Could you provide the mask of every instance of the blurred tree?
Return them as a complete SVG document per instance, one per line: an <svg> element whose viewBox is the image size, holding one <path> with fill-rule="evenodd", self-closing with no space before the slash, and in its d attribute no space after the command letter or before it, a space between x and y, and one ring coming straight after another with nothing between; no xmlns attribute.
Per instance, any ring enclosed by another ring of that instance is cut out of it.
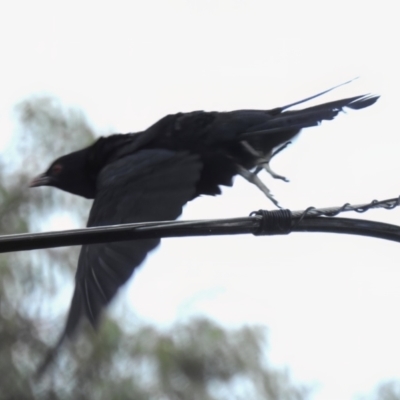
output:
<svg viewBox="0 0 400 400"><path fill-rule="evenodd" d="M286 372L274 370L265 362L265 331L260 328L244 328L228 331L205 319L197 319L185 324L177 324L167 332L148 325L138 326L129 334L112 318L105 318L97 334L89 329L62 350L53 365L40 382L31 379L35 368L57 336L63 323L73 282L72 275L77 263L78 247L5 254L0 257L0 399L191 399L195 400L240 399L306 399L310 389L294 386ZM93 141L94 134L83 114L76 109L63 107L56 99L49 97L33 97L19 104L16 109L19 126L10 147L0 160L0 233L6 234L63 228L67 224L83 227L91 202L50 188L39 190L28 190L28 184L33 175L43 170L57 156L79 148Z"/></svg>
<svg viewBox="0 0 400 400"><path fill-rule="evenodd" d="M388 381L382 383L374 390L372 394L359 399L366 400L400 400L400 380L392 380Z"/></svg>

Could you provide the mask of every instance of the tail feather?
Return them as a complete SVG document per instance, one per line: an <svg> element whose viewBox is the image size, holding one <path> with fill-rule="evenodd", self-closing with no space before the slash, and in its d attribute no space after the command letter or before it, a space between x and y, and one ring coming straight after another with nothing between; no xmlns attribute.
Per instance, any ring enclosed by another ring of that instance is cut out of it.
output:
<svg viewBox="0 0 400 400"><path fill-rule="evenodd" d="M359 99L359 100L347 105L347 107L352 109L357 110L368 107L372 105L378 100L380 96L368 94Z"/></svg>
<svg viewBox="0 0 400 400"><path fill-rule="evenodd" d="M361 95L350 98L330 102L300 110L296 110L284 112L273 117L264 123L254 126L241 135L241 139L248 137L252 137L260 135L275 134L282 132L288 129L300 130L307 127L318 126L324 120L332 120L345 108L349 108L355 110L359 110L370 106L378 100L379 96L373 95Z"/></svg>
<svg viewBox="0 0 400 400"><path fill-rule="evenodd" d="M280 116L284 116L292 113L325 110L332 110L341 111L345 107L357 110L368 107L376 102L380 96L368 94L356 96L349 98L337 100L306 108L306 109L290 111L281 114Z"/></svg>
<svg viewBox="0 0 400 400"><path fill-rule="evenodd" d="M350 83L359 78L357 77L353 79L335 86L319 93L311 96L307 98L301 100L284 106L279 108L282 111L287 110L287 109L297 105L301 104L319 97L336 89L340 87Z"/></svg>

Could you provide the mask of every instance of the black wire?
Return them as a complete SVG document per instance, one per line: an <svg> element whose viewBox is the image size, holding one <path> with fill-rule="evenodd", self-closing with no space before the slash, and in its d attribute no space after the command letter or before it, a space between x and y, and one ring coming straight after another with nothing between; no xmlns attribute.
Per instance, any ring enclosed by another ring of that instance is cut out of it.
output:
<svg viewBox="0 0 400 400"><path fill-rule="evenodd" d="M259 235L261 230L266 226L265 218L269 218L267 210L264 216L259 214L249 217L229 219L209 220L202 221L164 222L141 223L91 228L45 233L10 235L0 237L0 253L47 248L87 244L103 243L136 239L218 235L254 234ZM366 220L342 218L331 218L316 216L307 216L305 212L302 216L291 216L291 232L326 232L367 236L400 242L400 226ZM272 228L267 230L269 235L282 233L281 225L277 224L275 233Z"/></svg>
<svg viewBox="0 0 400 400"><path fill-rule="evenodd" d="M313 217L309 218L305 217L300 223L293 226L292 231L295 232L319 232L345 234L365 236L400 242L400 227L395 225L373 221L367 220L344 218L334 217L336 218Z"/></svg>
<svg viewBox="0 0 400 400"><path fill-rule="evenodd" d="M158 222L129 224L61 231L31 234L27 234L9 235L0 237L0 253L67 246L124 241L135 239L160 238L171 237L216 235L241 234L252 233L259 225L259 221L252 218L236 218L227 220L169 222Z"/></svg>

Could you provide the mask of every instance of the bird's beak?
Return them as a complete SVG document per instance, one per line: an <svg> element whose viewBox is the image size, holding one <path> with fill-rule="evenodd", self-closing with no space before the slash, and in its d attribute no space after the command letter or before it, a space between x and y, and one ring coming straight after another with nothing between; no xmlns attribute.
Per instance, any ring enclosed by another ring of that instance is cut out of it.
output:
<svg viewBox="0 0 400 400"><path fill-rule="evenodd" d="M45 174L41 174L33 179L29 186L31 187L46 186L50 185L51 183L51 178Z"/></svg>

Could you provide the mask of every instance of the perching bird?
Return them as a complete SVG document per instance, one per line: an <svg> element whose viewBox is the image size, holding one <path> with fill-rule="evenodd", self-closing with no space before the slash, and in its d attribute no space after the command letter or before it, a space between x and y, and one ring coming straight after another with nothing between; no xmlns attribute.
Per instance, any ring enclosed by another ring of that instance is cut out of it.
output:
<svg viewBox="0 0 400 400"><path fill-rule="evenodd" d="M235 175L240 175L258 187L276 204L268 189L256 174L263 168L275 178L286 179L272 171L269 165L270 159L304 128L319 125L321 121L334 119L345 107L356 110L367 107L375 103L379 96L365 95L357 96L299 110L285 111L289 108L326 93L330 90L286 106L265 111L255 110L243 110L228 112L209 112L199 111L169 115L163 118L142 133L118 134L100 138L91 146L61 157L54 161L47 171L33 180L31 186L52 186L83 197L94 199L87 226L90 227L138 222L174 220L181 214L184 204L202 194L211 195L220 194L220 185L231 186ZM40 373L44 371L65 338L71 338L76 330L80 321L85 317L96 328L102 310L145 258L148 253L160 243L160 239L148 239L82 246L76 274L76 284L65 328L56 346L39 369Z"/></svg>

